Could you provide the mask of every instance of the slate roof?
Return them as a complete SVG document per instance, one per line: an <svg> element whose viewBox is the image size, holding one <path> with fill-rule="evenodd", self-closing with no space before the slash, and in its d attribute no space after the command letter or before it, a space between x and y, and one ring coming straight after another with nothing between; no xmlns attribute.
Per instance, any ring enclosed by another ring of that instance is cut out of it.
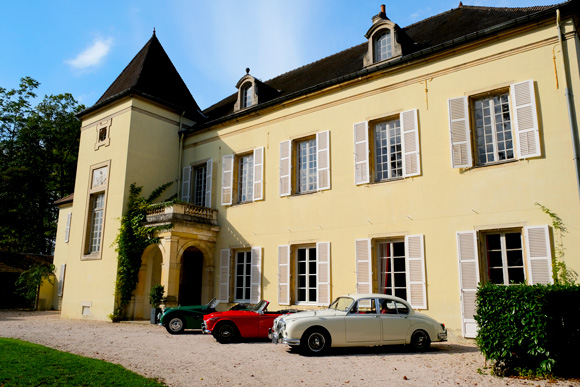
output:
<svg viewBox="0 0 580 387"><path fill-rule="evenodd" d="M403 57L368 69L363 68L363 58L367 51L367 41L361 44L278 76L264 83L277 90L278 93L270 103L262 103L246 110L234 113L233 108L238 94L233 94L203 111L208 118L203 128L235 116L243 115L269 105L336 84L379 70L413 60L419 57L428 55L435 51L458 45L502 30L550 15L555 18L555 9L564 5L570 10L577 13L580 6L580 0L570 0L564 3L550 6L539 6L520 8L503 8L472 6L465 6L460 3L459 7L423 20L398 30L403 50Z"/></svg>
<svg viewBox="0 0 580 387"><path fill-rule="evenodd" d="M179 112L185 111L185 115L197 122L203 121L203 117L198 105L165 51L161 45L154 32L151 38L94 105L77 115L82 116L118 99L131 94L139 95L166 106Z"/></svg>

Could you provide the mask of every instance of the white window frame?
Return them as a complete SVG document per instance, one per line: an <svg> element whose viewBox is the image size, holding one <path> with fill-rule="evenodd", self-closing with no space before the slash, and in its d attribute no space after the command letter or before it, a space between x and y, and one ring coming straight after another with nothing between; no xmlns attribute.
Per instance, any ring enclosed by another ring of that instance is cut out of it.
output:
<svg viewBox="0 0 580 387"><path fill-rule="evenodd" d="M491 283L491 277L489 273L490 269L494 269L501 268L502 270L503 283L495 283L501 285L510 285L513 280L509 278L509 268L521 268L521 272L523 273L523 281L520 283L527 283L527 274L526 270L524 249L525 249L522 230L516 230L509 229L505 230L501 230L482 233L483 244L484 248L483 250L484 258L482 262L486 269L485 279ZM510 266L508 260L508 250L506 244L506 234L518 234L520 238L520 247L522 263L521 267L519 266ZM488 246L487 238L492 235L499 235L500 241L501 267L490 267L489 256L490 251L497 251L495 250L490 250Z"/></svg>
<svg viewBox="0 0 580 387"><path fill-rule="evenodd" d="M255 201L264 200L264 147L258 147L247 153L243 153L223 156L222 161L222 175L221 204L225 206L233 205L235 196L235 203L239 204L255 202ZM247 187L251 192L251 199L243 200L240 194L242 175L241 177L239 164L241 159L250 156L252 157L252 165L248 166L251 177L247 182Z"/></svg>
<svg viewBox="0 0 580 387"><path fill-rule="evenodd" d="M243 250L241 251L236 251L234 255L235 278L234 283L234 302L250 302L251 281L252 271L252 255L250 250ZM242 273L239 272L239 266L238 257L243 254L244 263ZM245 295L247 292L247 297L237 297L238 291L241 287L242 293ZM242 277L244 281L242 282L248 281L247 286L245 284L241 284L237 281Z"/></svg>
<svg viewBox="0 0 580 387"><path fill-rule="evenodd" d="M197 189L197 180L195 174L195 170L203 167L205 175L204 191L203 193L204 197L201 206L211 208L212 192L213 162L211 158L202 163L197 163L183 168L182 175L182 181L181 200L187 203L191 203L195 204L195 199L194 199Z"/></svg>
<svg viewBox="0 0 580 387"><path fill-rule="evenodd" d="M105 229L108 186L111 173L110 167L111 161L109 160L104 162L91 166L89 170L88 194L87 196L85 218L83 234L84 236L82 260L90 260L101 259L102 253ZM99 208L95 208L96 201L102 197L102 204ZM96 217L97 213L99 216L98 225Z"/></svg>
<svg viewBox="0 0 580 387"><path fill-rule="evenodd" d="M391 58L393 49L392 45L393 37L390 29L382 29L376 33L373 37L373 51L374 63L380 62ZM383 48L383 41L384 43L384 51Z"/></svg>

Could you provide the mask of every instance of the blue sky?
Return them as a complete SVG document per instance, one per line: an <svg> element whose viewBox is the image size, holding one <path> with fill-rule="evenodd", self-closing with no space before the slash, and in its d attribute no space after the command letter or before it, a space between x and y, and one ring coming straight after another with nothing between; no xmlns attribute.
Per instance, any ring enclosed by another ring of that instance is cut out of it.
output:
<svg viewBox="0 0 580 387"><path fill-rule="evenodd" d="M235 85L249 67L253 76L264 81L296 68L364 42L364 35L371 24L371 17L379 12L381 4L386 3L388 18L403 27L458 6L460 0L410 0L406 1L362 0L205 0L73 1L57 0L47 1L5 0L0 6L0 86L7 89L16 88L21 77L29 76L42 83L37 92L40 96L69 92L80 102L88 106L94 104L130 61L151 37L154 27L158 38L199 105L204 109L235 92ZM532 0L464 0L465 5L516 7L553 4L560 1Z"/></svg>

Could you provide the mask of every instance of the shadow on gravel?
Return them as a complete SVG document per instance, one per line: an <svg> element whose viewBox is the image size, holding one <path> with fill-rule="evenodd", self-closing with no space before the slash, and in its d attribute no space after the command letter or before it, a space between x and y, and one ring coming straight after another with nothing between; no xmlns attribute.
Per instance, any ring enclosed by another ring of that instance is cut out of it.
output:
<svg viewBox="0 0 580 387"><path fill-rule="evenodd" d="M384 356L394 355L392 356L421 355L437 355L479 352L478 348L473 346L456 343L452 343L448 344L432 344L428 350L423 352L417 352L408 346L402 345L379 346L365 347L331 348L326 355L319 355L322 357L350 356L375 356L379 355ZM288 351L290 353L296 353L300 354L299 348L290 347ZM301 355L307 357L309 355Z"/></svg>

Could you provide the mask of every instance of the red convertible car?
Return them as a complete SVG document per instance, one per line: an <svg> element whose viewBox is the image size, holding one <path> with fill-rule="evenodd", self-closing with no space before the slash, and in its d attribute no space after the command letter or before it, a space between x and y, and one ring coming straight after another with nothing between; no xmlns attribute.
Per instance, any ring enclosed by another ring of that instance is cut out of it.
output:
<svg viewBox="0 0 580 387"><path fill-rule="evenodd" d="M272 326L274 319L281 315L295 312L298 310L283 310L270 312L266 310L270 301L262 300L256 306L249 310L232 310L221 312L216 312L205 315L201 327L204 334L212 334L219 343L229 343L241 338L245 339L268 338L268 331Z"/></svg>

